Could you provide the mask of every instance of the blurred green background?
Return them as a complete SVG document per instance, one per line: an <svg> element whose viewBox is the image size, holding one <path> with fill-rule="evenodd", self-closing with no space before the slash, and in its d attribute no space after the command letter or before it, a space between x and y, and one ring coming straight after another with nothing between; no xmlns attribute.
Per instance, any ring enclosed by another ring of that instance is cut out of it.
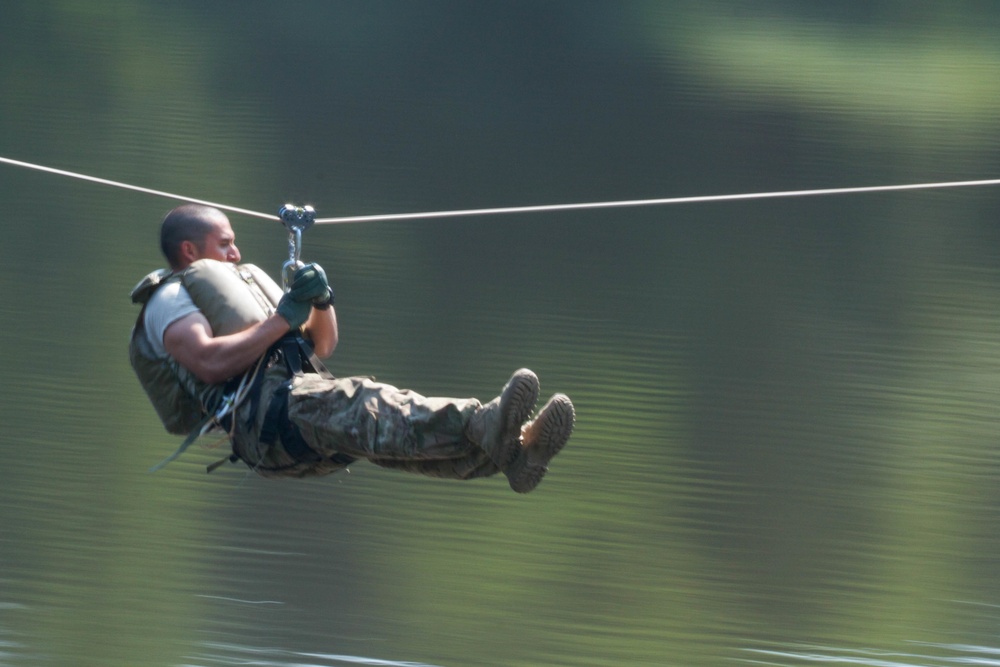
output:
<svg viewBox="0 0 1000 667"><path fill-rule="evenodd" d="M232 465L204 475L226 447L194 449L161 473L146 472L178 445L162 429L127 364L126 344L135 315L127 292L159 265L158 223L173 201L0 164L5 239L0 249L0 448L0 665L295 665L390 664L460 666L807 664L818 662L927 665L996 660L1000 597L997 401L1000 378L999 189L985 188L324 226L305 232L303 257L324 265L336 290L342 342L329 364L336 375L367 375L429 395L493 397L516 367L532 367L545 393L567 392L578 407L577 432L536 493L516 497L501 478L460 483L414 477L362 464L323 480L275 482ZM7 0L0 5L0 155L273 214L286 201L313 204L320 217L1000 178L997 103L1000 97L1000 5L994 2L580 1L535 2ZM232 215L243 257L276 275L288 249L280 224Z"/></svg>

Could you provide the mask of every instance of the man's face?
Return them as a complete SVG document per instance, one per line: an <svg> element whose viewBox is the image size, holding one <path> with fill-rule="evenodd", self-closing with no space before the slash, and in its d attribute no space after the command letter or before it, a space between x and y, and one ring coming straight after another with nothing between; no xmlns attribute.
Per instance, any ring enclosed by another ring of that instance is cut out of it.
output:
<svg viewBox="0 0 1000 667"><path fill-rule="evenodd" d="M233 263L239 263L241 256L235 242L235 235L227 218L223 217L213 220L212 229L204 238L203 244L198 249L199 255L198 259L206 258Z"/></svg>

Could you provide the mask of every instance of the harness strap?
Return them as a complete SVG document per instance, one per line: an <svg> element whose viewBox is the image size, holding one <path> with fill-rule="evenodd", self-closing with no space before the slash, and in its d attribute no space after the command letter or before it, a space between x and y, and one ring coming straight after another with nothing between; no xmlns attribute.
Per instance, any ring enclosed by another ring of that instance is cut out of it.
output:
<svg viewBox="0 0 1000 667"><path fill-rule="evenodd" d="M305 361L312 371L325 379L335 379L332 373L326 367L320 359L315 353L312 346L300 335L296 333L288 337L293 338L298 347L298 352L301 358L300 361Z"/></svg>
<svg viewBox="0 0 1000 667"><path fill-rule="evenodd" d="M250 406L247 417L247 428L253 428L260 403L264 374L260 366L268 366L267 358L280 357L286 367L289 379L280 385L272 397L263 421L259 439L264 444L273 445L280 441L287 453L299 463L321 462L325 458L310 447L297 428L288 418L288 396L293 378L304 374L304 368L327 379L335 379L300 333L294 332L285 335L271 346L259 365L250 387L245 394ZM156 472L179 457L210 428L217 419L215 412L211 410L196 426L173 454L151 468L149 472ZM217 420L229 432L238 406L234 405L231 410ZM228 461L236 462L240 457L235 453L208 466L206 470L210 473ZM348 465L357 459L337 453L327 458L337 464Z"/></svg>
<svg viewBox="0 0 1000 667"><path fill-rule="evenodd" d="M212 472L227 462L232 463L236 463L239 459L238 455L234 453L234 454L219 460L211 464L206 467L208 473Z"/></svg>
<svg viewBox="0 0 1000 667"><path fill-rule="evenodd" d="M215 406L201 419L175 452L159 463L150 468L149 472L157 472L173 461L180 457L190 446L209 430L217 419L216 411L219 406ZM230 396L239 384L239 377L229 380L221 396ZM228 420L232 412L228 412L221 420L222 425L228 429ZM262 375L259 371L253 381L257 383ZM235 410L236 405L231 409Z"/></svg>
<svg viewBox="0 0 1000 667"><path fill-rule="evenodd" d="M357 459L338 452L327 457L323 456L310 447L295 424L288 417L288 396L291 389L291 380L281 384L274 393L264 418L264 422L259 437L259 441L272 446L280 442L286 453L296 461L296 465L300 463L314 463L327 460L346 467Z"/></svg>
<svg viewBox="0 0 1000 667"><path fill-rule="evenodd" d="M271 348L280 351L290 375L299 376L306 370L316 373L325 379L334 379L334 377L315 353L311 345L297 332L291 332L280 339Z"/></svg>
<svg viewBox="0 0 1000 667"><path fill-rule="evenodd" d="M207 414L198 424L181 444L175 452L159 463L149 469L150 472L157 472L171 462L175 460L180 456L199 438L208 430L214 420L214 414Z"/></svg>
<svg viewBox="0 0 1000 667"><path fill-rule="evenodd" d="M243 404L248 406L244 427L248 430L253 428L255 423L265 376L265 371L276 358L276 342L261 359L260 364L263 368L258 371L246 392ZM235 408L219 420L221 426L232 435L237 416L237 409ZM239 461L241 456L234 452L232 454L207 466L207 473L211 473L226 463L235 463Z"/></svg>
<svg viewBox="0 0 1000 667"><path fill-rule="evenodd" d="M290 420L288 416L288 397L291 387L291 380L281 384L274 393L266 412L258 441L268 445L275 445L279 440L287 453L298 462L318 462L323 458L309 446L302 437L298 429Z"/></svg>
<svg viewBox="0 0 1000 667"><path fill-rule="evenodd" d="M278 341L278 345L285 364L290 376L295 377L303 375L303 360L300 351L298 337L290 335L284 337Z"/></svg>

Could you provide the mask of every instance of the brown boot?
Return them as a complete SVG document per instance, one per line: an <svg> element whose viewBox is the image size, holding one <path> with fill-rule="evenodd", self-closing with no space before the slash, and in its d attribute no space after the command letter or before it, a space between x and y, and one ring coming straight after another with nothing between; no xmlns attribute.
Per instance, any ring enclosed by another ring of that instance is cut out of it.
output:
<svg viewBox="0 0 1000 667"><path fill-rule="evenodd" d="M481 447L501 470L505 470L518 455L521 449L520 440L522 426L530 417L536 403L539 390L538 377L529 369L519 369L512 376L499 396L487 404L480 407L472 416L466 428L466 436Z"/></svg>
<svg viewBox="0 0 1000 667"><path fill-rule="evenodd" d="M574 407L569 397L563 394L555 394L547 403L532 422L522 428L522 448L518 455L505 471L511 488L517 493L528 493L538 485L548 470L548 465L552 458L561 450L568 440L574 427L575 415Z"/></svg>

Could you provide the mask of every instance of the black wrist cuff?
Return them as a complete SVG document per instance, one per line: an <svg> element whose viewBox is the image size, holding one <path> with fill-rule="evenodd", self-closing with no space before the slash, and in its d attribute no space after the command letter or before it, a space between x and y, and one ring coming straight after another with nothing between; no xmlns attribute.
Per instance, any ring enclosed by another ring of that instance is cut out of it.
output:
<svg viewBox="0 0 1000 667"><path fill-rule="evenodd" d="M332 290L329 290L328 297L326 300L319 303L314 303L313 305L315 309L322 310L328 310L334 302L334 294Z"/></svg>

